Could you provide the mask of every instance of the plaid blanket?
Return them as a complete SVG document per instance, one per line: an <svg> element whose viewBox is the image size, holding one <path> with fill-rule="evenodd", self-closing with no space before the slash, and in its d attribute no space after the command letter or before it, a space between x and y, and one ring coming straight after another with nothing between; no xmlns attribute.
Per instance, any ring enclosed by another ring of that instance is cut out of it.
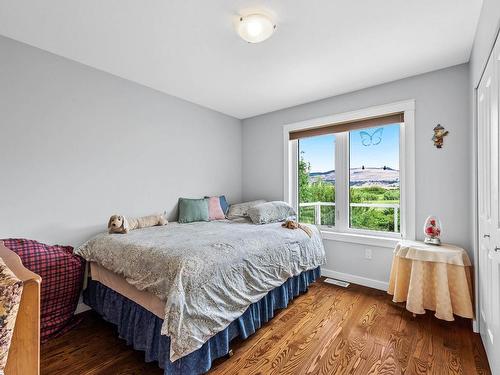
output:
<svg viewBox="0 0 500 375"><path fill-rule="evenodd" d="M4 239L4 245L19 255L24 266L42 278L41 289L41 341L44 342L53 337L63 333L74 327L81 320L74 315L83 282L85 262L82 258L73 254L73 248L69 246L49 246L33 240L21 239Z"/></svg>

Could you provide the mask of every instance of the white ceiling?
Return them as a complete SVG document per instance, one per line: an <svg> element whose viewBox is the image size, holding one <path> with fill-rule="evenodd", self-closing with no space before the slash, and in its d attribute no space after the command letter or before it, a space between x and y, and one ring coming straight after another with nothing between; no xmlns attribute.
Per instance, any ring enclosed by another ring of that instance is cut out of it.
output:
<svg viewBox="0 0 500 375"><path fill-rule="evenodd" d="M461 63L468 61L482 0L215 0L0 0L0 34L167 93L239 118L244 118ZM260 44L247 44L234 33L233 23L237 14L255 9L264 9L275 14L278 29L270 39Z"/></svg>

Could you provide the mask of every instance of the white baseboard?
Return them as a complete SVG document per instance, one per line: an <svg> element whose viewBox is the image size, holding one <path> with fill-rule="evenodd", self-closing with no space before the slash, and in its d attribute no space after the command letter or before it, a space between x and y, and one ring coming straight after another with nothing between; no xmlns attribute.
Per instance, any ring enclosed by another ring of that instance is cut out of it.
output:
<svg viewBox="0 0 500 375"><path fill-rule="evenodd" d="M77 307L74 313L75 315L78 314L82 313L86 311L91 310L91 308L83 302L83 298L81 294L80 296Z"/></svg>
<svg viewBox="0 0 500 375"><path fill-rule="evenodd" d="M479 325L477 320L475 319L473 319L472 322L472 326L473 332L478 333L479 333Z"/></svg>
<svg viewBox="0 0 500 375"><path fill-rule="evenodd" d="M367 278L360 276L340 272L322 268L321 273L322 276L334 278L340 280L346 281L368 287L385 291L387 291L388 287L388 282Z"/></svg>

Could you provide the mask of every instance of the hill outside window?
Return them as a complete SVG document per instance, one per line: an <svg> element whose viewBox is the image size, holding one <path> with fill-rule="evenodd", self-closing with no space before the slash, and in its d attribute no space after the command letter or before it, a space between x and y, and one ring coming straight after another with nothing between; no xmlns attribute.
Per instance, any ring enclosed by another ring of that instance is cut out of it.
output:
<svg viewBox="0 0 500 375"><path fill-rule="evenodd" d="M293 124L284 126L285 156L285 199L295 207L301 222L318 225L324 235L335 237L335 233L366 236L397 238L414 238L414 192L413 131L414 101L409 101Z"/></svg>

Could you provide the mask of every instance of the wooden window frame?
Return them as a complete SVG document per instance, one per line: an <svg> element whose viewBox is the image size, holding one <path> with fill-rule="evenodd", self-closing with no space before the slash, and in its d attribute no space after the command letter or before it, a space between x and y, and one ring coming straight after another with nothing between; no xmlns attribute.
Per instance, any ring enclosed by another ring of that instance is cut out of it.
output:
<svg viewBox="0 0 500 375"><path fill-rule="evenodd" d="M404 112L398 112L400 113L389 114L375 117L352 121L348 121L340 123L330 124L318 127L289 131L289 139L292 140L323 135L340 133L354 130L358 130L367 128L384 126L385 125L404 122Z"/></svg>

